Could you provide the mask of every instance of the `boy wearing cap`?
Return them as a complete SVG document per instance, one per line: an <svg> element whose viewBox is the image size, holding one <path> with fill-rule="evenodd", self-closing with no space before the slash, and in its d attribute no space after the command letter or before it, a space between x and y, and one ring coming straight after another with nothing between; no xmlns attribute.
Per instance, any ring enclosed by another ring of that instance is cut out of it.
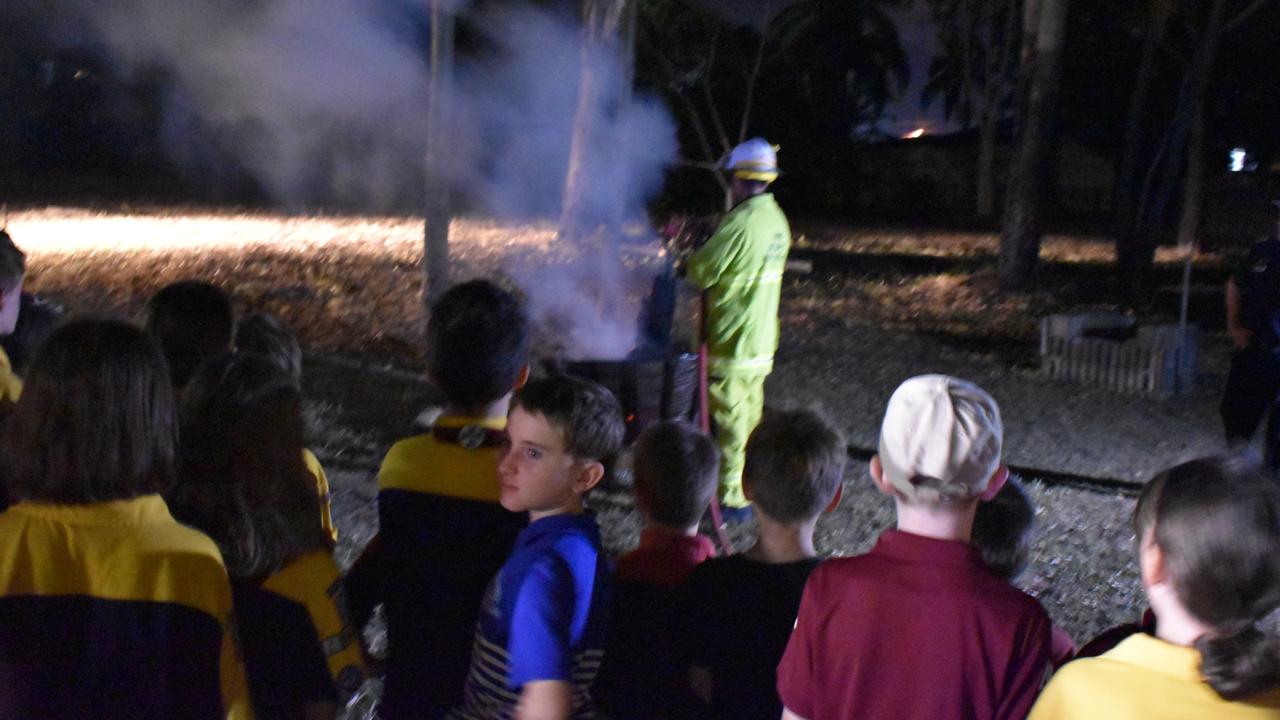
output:
<svg viewBox="0 0 1280 720"><path fill-rule="evenodd" d="M867 556L826 561L812 574L804 592L795 629L778 670L778 692L785 706L783 718L997 719L1026 717L1049 668L1050 621L1037 601L992 575L969 540L977 503L995 497L1008 475L1001 462L1002 425L996 403L984 390L968 382L939 374L908 379L893 393L886 411L877 455L869 468L876 487L896 501L898 528L885 531Z"/></svg>

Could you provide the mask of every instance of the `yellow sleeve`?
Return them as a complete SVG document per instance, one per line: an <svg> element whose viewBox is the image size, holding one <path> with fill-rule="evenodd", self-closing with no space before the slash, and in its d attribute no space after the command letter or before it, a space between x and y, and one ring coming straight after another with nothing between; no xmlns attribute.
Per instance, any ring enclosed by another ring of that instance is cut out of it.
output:
<svg viewBox="0 0 1280 720"><path fill-rule="evenodd" d="M331 502L331 492L325 471L317 457L308 449L303 448L304 461L307 468L315 478L317 492L320 497L322 526L336 545L338 538L338 533L332 519Z"/></svg>
<svg viewBox="0 0 1280 720"><path fill-rule="evenodd" d="M728 269L740 252L744 233L742 223L733 218L722 225L705 245L693 254L688 260L686 273L689 280L696 286L705 290L714 286Z"/></svg>
<svg viewBox="0 0 1280 720"><path fill-rule="evenodd" d="M1069 720L1077 715L1070 711L1070 701L1072 694L1069 688L1063 687L1072 683L1065 681L1059 670L1059 674L1054 677L1040 693L1028 716L1028 720Z"/></svg>

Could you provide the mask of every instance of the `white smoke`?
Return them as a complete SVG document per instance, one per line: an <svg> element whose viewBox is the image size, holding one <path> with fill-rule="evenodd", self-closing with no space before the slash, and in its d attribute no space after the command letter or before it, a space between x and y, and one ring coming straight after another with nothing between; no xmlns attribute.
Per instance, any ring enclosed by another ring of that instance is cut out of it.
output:
<svg viewBox="0 0 1280 720"><path fill-rule="evenodd" d="M164 108L163 134L170 156L210 185L247 171L277 204L297 208L333 205L370 211L414 209L422 206L428 78L428 3L403 0L216 0L164 3L151 0L60 0L69 41L101 47L121 73L162 69L170 89ZM582 61L582 35L576 18L556 15L528 5L470 18L486 46L485 52L458 58L449 106L454 118L441 172L467 209L496 217L557 217L560 208ZM661 188L664 167L677 156L675 124L666 108L653 98L637 95L630 104L595 108L607 144L592 150L607 161L591 164L589 202L616 220L644 218L644 202ZM583 249L571 272L508 268L528 293L535 313L576 309L573 333L583 341L579 354L624 355L634 337L634 310L623 308L616 252ZM605 98L616 97L626 76L617 57L601 54L588 60L607 88ZM231 154L234 168L217 163ZM452 0L458 10L466 0Z"/></svg>

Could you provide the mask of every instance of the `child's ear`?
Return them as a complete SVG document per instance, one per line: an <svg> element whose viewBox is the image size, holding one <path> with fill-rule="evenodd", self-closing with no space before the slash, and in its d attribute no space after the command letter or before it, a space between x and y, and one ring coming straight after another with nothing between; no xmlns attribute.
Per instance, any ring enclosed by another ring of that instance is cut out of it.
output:
<svg viewBox="0 0 1280 720"><path fill-rule="evenodd" d="M980 501L985 502L989 502L994 498L1007 482L1009 475L1009 469L1002 463L997 469L990 479L986 488L979 496Z"/></svg>
<svg viewBox="0 0 1280 720"><path fill-rule="evenodd" d="M574 489L580 494L584 494L599 484L603 477L604 471L604 467L602 463L596 459L592 461L581 464L574 485Z"/></svg>
<svg viewBox="0 0 1280 720"><path fill-rule="evenodd" d="M891 497L898 497L895 489L889 481L885 478L883 467L877 453L872 458L869 464L869 471L872 479L875 485L880 492Z"/></svg>
<svg viewBox="0 0 1280 720"><path fill-rule="evenodd" d="M834 496L831 501L824 511L827 513L833 512L841 501L843 493L843 483L837 486Z"/></svg>
<svg viewBox="0 0 1280 720"><path fill-rule="evenodd" d="M527 363L521 367L514 385L512 389L513 392L523 387L528 381L530 374L530 367Z"/></svg>
<svg viewBox="0 0 1280 720"><path fill-rule="evenodd" d="M749 479L744 475L741 480L741 488L745 499L750 503L754 503L754 493Z"/></svg>
<svg viewBox="0 0 1280 720"><path fill-rule="evenodd" d="M1139 545L1139 559L1140 575L1143 587L1148 588L1163 583L1166 579L1166 572L1163 551L1155 541L1153 530L1148 529L1140 540Z"/></svg>

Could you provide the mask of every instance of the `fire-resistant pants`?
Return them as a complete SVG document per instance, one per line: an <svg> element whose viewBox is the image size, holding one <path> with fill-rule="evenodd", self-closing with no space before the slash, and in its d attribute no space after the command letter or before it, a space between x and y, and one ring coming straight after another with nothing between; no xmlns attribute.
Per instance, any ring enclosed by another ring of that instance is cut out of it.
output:
<svg viewBox="0 0 1280 720"><path fill-rule="evenodd" d="M742 476L748 437L760 420L764 405L764 386L767 373L708 378L709 405L714 437L721 452L719 495L721 504L727 507L742 507L748 504L742 490Z"/></svg>
<svg viewBox="0 0 1280 720"><path fill-rule="evenodd" d="M1233 355L1226 387L1220 409L1228 441L1232 444L1246 444L1251 441L1264 416L1270 411L1266 429L1265 450L1267 466L1274 472L1280 469L1280 351L1256 346L1251 346Z"/></svg>

